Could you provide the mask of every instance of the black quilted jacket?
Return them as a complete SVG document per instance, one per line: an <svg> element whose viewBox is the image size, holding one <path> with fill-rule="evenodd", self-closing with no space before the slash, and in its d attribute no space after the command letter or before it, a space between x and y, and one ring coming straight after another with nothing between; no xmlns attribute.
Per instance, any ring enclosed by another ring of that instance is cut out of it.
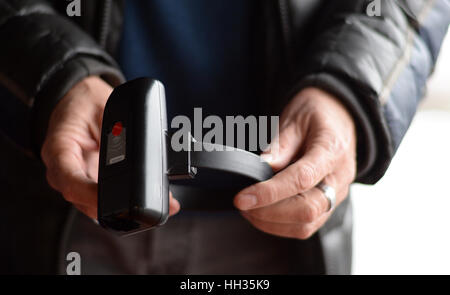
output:
<svg viewBox="0 0 450 295"><path fill-rule="evenodd" d="M357 122L358 134L358 182L374 183L384 174L413 117L418 103L423 96L427 77L431 74L443 39L450 23L450 0L380 0L381 16L368 16L368 7L378 1L364 0L271 0L261 0L259 29L255 34L257 42L261 42L259 57L264 88L261 92L261 97L265 97L264 103L273 109L281 109L286 99L303 87L316 86L333 93L347 105ZM114 87L125 80L114 59L116 46L120 37L124 0L99 0L81 1L81 16L69 17L66 12L68 0L0 0L0 83L21 100L31 110L33 117L31 123L35 150L38 151L45 135L48 118L54 106L75 83L89 75L99 75Z"/></svg>

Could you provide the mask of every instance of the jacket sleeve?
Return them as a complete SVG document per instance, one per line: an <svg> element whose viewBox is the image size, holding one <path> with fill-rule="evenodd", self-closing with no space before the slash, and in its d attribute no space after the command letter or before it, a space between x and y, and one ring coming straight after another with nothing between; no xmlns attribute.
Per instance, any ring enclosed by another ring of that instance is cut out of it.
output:
<svg viewBox="0 0 450 295"><path fill-rule="evenodd" d="M98 75L114 87L125 80L114 60L86 33L66 17L58 14L47 1L39 0L0 0L0 40L2 40L0 48L0 83L32 109L32 133L35 152L39 155L41 145L44 139L50 114L56 104L77 82L90 75Z"/></svg>
<svg viewBox="0 0 450 295"><path fill-rule="evenodd" d="M427 79L432 72L443 40L450 23L450 0L411 0L355 1L326 1L323 13L324 18L317 27L316 35L306 56L309 58L301 63L306 65L299 74L296 89L309 86L319 87L331 92L341 99L347 106L354 116L358 131L358 173L356 181L371 184L376 182L383 176L412 120L419 102L424 95ZM369 16L376 12L373 5L379 5L379 16Z"/></svg>

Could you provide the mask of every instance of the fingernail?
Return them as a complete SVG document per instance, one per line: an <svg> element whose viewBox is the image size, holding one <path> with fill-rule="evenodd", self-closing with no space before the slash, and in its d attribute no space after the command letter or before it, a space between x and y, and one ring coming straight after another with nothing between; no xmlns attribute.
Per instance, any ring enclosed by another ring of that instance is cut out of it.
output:
<svg viewBox="0 0 450 295"><path fill-rule="evenodd" d="M238 197L237 204L240 210L246 210L250 209L255 206L257 202L257 198L255 196L251 195L243 195Z"/></svg>
<svg viewBox="0 0 450 295"><path fill-rule="evenodd" d="M272 154L262 154L261 157L263 160L269 163L271 163L273 161L273 157Z"/></svg>

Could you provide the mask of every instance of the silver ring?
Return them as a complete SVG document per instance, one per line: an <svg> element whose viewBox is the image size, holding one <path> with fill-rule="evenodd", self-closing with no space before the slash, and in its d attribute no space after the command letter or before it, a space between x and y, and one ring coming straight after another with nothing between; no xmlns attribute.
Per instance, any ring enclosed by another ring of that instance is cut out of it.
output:
<svg viewBox="0 0 450 295"><path fill-rule="evenodd" d="M322 191L324 196L327 198L329 206L327 212L328 212L334 209L336 204L336 193L334 188L321 182L320 182L317 186L318 189Z"/></svg>

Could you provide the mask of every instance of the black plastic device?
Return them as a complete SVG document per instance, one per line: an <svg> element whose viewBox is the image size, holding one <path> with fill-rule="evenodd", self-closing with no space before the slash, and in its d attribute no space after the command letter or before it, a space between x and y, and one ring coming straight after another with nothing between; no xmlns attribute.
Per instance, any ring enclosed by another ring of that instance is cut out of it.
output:
<svg viewBox="0 0 450 295"><path fill-rule="evenodd" d="M213 149L210 144L198 142L191 137L188 150L176 152L171 149L167 125L164 87L161 82L147 78L140 78L121 85L114 89L107 102L103 117L99 164L98 191L98 220L101 225L122 235L143 231L164 224L168 218L169 194L169 179L194 179L198 169L215 170L244 176L260 182L273 176L272 168L258 156L247 151L236 149L228 150L223 147ZM197 144L210 145L207 149L194 149Z"/></svg>

